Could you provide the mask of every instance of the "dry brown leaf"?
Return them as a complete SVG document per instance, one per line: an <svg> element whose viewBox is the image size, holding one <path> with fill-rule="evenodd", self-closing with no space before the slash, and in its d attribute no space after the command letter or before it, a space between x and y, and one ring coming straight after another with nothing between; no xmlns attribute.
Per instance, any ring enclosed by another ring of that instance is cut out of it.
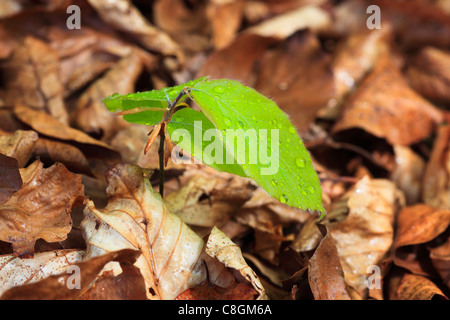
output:
<svg viewBox="0 0 450 320"><path fill-rule="evenodd" d="M203 283L198 286L187 290L183 292L178 296L177 295L176 300L254 300L257 295L257 291L247 284L235 282L228 287L227 288L223 288L210 283L206 279Z"/></svg>
<svg viewBox="0 0 450 320"><path fill-rule="evenodd" d="M330 100L326 108L322 109L319 113L320 116L325 118L334 119L340 115L341 111L342 99L355 89L366 74L371 71L381 56L389 51L390 27L384 24L382 29L369 30L365 29L364 30L350 35L335 49L332 64L332 68L334 76L335 88L336 93L334 99Z"/></svg>
<svg viewBox="0 0 450 320"><path fill-rule="evenodd" d="M334 133L353 128L360 128L377 137L384 138L393 145L409 145L425 139L433 133L438 123L442 121L442 116L441 112L411 89L396 66L385 56L379 62L371 74L367 76L356 91L349 97L342 114L333 127Z"/></svg>
<svg viewBox="0 0 450 320"><path fill-rule="evenodd" d="M22 180L20 174L18 161L14 158L5 155L0 152L0 206L7 202L12 195L21 188L22 184Z"/></svg>
<svg viewBox="0 0 450 320"><path fill-rule="evenodd" d="M426 166L423 178L422 194L422 198L425 204L438 208L450 209L450 129L450 125L441 125L437 131L437 135L430 158Z"/></svg>
<svg viewBox="0 0 450 320"><path fill-rule="evenodd" d="M114 261L127 265L134 263L140 254L138 251L127 249L110 253L84 261L76 263L80 272L79 274L80 288L73 288L69 283L72 273L70 272L60 274L52 275L38 282L30 284L14 287L4 293L0 298L3 300L67 300L78 299L92 284L107 263ZM66 269L70 263L64 262Z"/></svg>
<svg viewBox="0 0 450 320"><path fill-rule="evenodd" d="M34 150L35 144L38 139L37 133L33 131L23 130L17 130L12 133L2 132L0 129L0 147L1 153L7 156L15 158L18 162L20 167L24 167L27 163L31 156Z"/></svg>
<svg viewBox="0 0 450 320"><path fill-rule="evenodd" d="M4 98L6 105L13 106L20 104L25 105L36 110L43 111L51 115L63 123L68 123L68 117L63 98L63 88L60 81L59 72L59 60L56 52L49 47L46 43L31 36L24 38L23 44L16 48L7 64L4 68L4 78L7 82L6 89L6 94Z"/></svg>
<svg viewBox="0 0 450 320"><path fill-rule="evenodd" d="M395 157L395 167L391 174L391 179L396 183L397 187L403 191L405 196L406 204L410 205L416 203L421 199L422 185L422 179L425 168L425 161L416 153L411 148L404 146L397 145L393 146Z"/></svg>
<svg viewBox="0 0 450 320"><path fill-rule="evenodd" d="M41 238L48 242L63 241L72 228L72 222L70 214L72 207L80 205L84 197L81 177L70 172L61 164L56 164L49 168L44 169L42 163L38 160L26 168L20 170L23 184L20 190L13 194L7 202L0 206L0 240L12 243L15 254L21 256L32 256L34 252L34 247L36 240Z"/></svg>
<svg viewBox="0 0 450 320"><path fill-rule="evenodd" d="M449 300L440 289L431 281L425 277L417 275L405 274L402 279L397 290L397 295L400 300L431 300L435 299L442 300Z"/></svg>
<svg viewBox="0 0 450 320"><path fill-rule="evenodd" d="M14 111L16 116L23 122L28 125L41 135L49 137L69 143L73 143L87 156L100 157L111 160L111 162L117 162L120 158L119 154L108 145L108 144L93 138L82 131L73 128L61 123L51 116L43 112L36 111L26 107L18 105Z"/></svg>
<svg viewBox="0 0 450 320"><path fill-rule="evenodd" d="M245 32L256 34L269 37L277 37L283 39L290 36L299 30L306 29L316 32L329 28L331 24L331 16L326 10L314 5L305 5L274 17L266 20L257 25L251 27L245 30Z"/></svg>
<svg viewBox="0 0 450 320"><path fill-rule="evenodd" d="M399 206L404 203L403 195L391 181L382 179L372 179L364 176L345 196L349 212L345 220L329 227L331 235L335 240L347 285L353 289L360 297L364 298L368 295L365 279L368 268L376 265L380 266L383 260L389 255L394 236L394 219Z"/></svg>
<svg viewBox="0 0 450 320"><path fill-rule="evenodd" d="M167 209L145 175L145 171L135 166L119 164L107 172L108 192L109 201L106 207L100 210L96 209L94 203L89 201L85 209L85 217L81 225L87 244L87 258L125 248L139 249L143 253L136 263L146 282L148 299L172 299L188 288L200 284L205 278L205 273L201 266L200 256L203 248L203 241L176 216Z"/></svg>
<svg viewBox="0 0 450 320"><path fill-rule="evenodd" d="M340 261L336 244L329 231L327 233L320 243L309 261L308 270L308 277L312 292L315 300L351 300L349 293L347 292L346 283L344 279L344 273Z"/></svg>
<svg viewBox="0 0 450 320"><path fill-rule="evenodd" d="M89 162L81 151L76 147L66 143L61 142L43 138L39 138L36 143L34 150L34 154L43 162L50 165L58 162L64 164L69 170L73 172L86 174L92 176L94 175L91 170L89 166Z"/></svg>
<svg viewBox="0 0 450 320"><path fill-rule="evenodd" d="M102 141L109 141L117 131L129 125L126 121L108 111L101 99L115 92L122 94L126 94L134 92L135 83L142 70L143 65L138 55L134 51L131 54L123 58L101 78L93 83L80 97L77 102L76 108L71 116L73 124L85 132L102 135Z"/></svg>
<svg viewBox="0 0 450 320"><path fill-rule="evenodd" d="M430 254L430 258L434 267L440 276L444 284L450 289L450 235L447 235L447 240L441 244L431 248L429 248Z"/></svg>
<svg viewBox="0 0 450 320"><path fill-rule="evenodd" d="M197 77L208 76L214 79L218 79L222 78L233 79L241 81L246 85L253 86L256 80L255 70L258 66L264 54L269 47L281 42L274 38L261 36L253 34L239 34L235 40L226 47L220 50L214 51L202 65L196 76Z"/></svg>
<svg viewBox="0 0 450 320"><path fill-rule="evenodd" d="M207 13L212 25L212 41L215 49L217 50L225 47L233 41L240 26L242 21L244 5L244 1L240 0L231 0L233 1L225 0L213 0L208 8Z"/></svg>
<svg viewBox="0 0 450 320"><path fill-rule="evenodd" d="M450 53L431 47L425 47L414 57L406 71L411 86L418 92L432 101L445 102L450 102Z"/></svg>
<svg viewBox="0 0 450 320"><path fill-rule="evenodd" d="M427 243L436 238L446 230L450 224L450 210L436 208L421 204L417 204L412 206L406 207L399 212L397 219L397 227L394 248L394 253L393 262L397 265L407 269L415 274L428 276L430 272L430 267L422 257L417 257L417 249L411 246Z"/></svg>
<svg viewBox="0 0 450 320"><path fill-rule="evenodd" d="M13 255L6 255L0 256L0 296L9 289L14 287L38 282L52 275L60 274L66 271L68 266L81 262L84 252L83 250L55 250L57 251L52 251L36 253L32 259L23 259Z"/></svg>
<svg viewBox="0 0 450 320"><path fill-rule="evenodd" d="M245 260L239 247L234 243L221 231L216 227L214 227L211 232L206 243L205 251L210 257L215 258L226 267L237 271L244 280L251 284L258 294L257 299L267 299L264 288L255 272L249 267Z"/></svg>
<svg viewBox="0 0 450 320"><path fill-rule="evenodd" d="M116 0L112 1L106 0L88 0L89 4L93 6L103 20L108 24L120 31L125 32L136 39L143 46L151 51L155 51L167 56L173 56L177 58L179 62L183 63L184 58L181 51L179 49L178 44L171 39L167 34L150 24L138 9L128 0Z"/></svg>
<svg viewBox="0 0 450 320"><path fill-rule="evenodd" d="M310 124L315 118L318 111L322 108L335 96L333 78L330 62L330 56L323 51L316 35L308 31L301 31L288 38L278 50L269 51L262 60L255 87L258 91L274 100L280 108L288 114L292 122L300 132L306 132Z"/></svg>
<svg viewBox="0 0 450 320"><path fill-rule="evenodd" d="M199 171L189 172L180 178L183 184L180 189L165 196L165 202L168 209L179 216L188 225L212 228L217 225L220 229L224 223L234 216L244 203L250 199L256 187L251 180L243 178L226 173L221 173L214 170L204 169ZM185 177L189 174L189 178Z"/></svg>

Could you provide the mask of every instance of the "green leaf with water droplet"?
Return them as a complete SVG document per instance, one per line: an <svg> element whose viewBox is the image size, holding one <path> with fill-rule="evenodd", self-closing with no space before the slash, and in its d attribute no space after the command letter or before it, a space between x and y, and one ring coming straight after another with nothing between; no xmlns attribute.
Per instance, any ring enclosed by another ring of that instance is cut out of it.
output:
<svg viewBox="0 0 450 320"><path fill-rule="evenodd" d="M244 86L239 82L225 79L196 82L189 90L192 98L211 122L224 135L224 145L228 152L233 155L247 176L251 178L263 188L272 196L289 205L303 209L324 212L322 204L322 193L319 179L315 171L309 154L286 114L271 100L251 88Z"/></svg>
<svg viewBox="0 0 450 320"><path fill-rule="evenodd" d="M178 111L172 116L172 120L167 124L167 129L171 139L178 146L198 160L219 171L223 171L246 177L246 175L241 166L234 161L233 164L227 164L227 158L230 159L231 155L227 154L227 149L224 147L222 137L220 132L203 113L189 108L185 108Z"/></svg>

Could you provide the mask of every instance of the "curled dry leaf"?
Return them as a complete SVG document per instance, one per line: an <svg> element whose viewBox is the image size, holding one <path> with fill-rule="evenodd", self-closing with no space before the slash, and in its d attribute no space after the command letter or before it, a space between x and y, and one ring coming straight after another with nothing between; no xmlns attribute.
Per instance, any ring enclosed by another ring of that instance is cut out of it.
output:
<svg viewBox="0 0 450 320"><path fill-rule="evenodd" d="M329 100L335 96L333 78L330 62L330 56L323 51L316 35L308 31L299 31L287 39L278 49L268 53L262 60L256 83L255 89L276 101L278 106L289 115L292 122L300 132L305 132L316 116L318 111L326 105ZM295 65L295 70L291 67Z"/></svg>
<svg viewBox="0 0 450 320"><path fill-rule="evenodd" d="M33 283L38 282L52 275L60 274L66 271L68 266L81 262L84 252L83 250L55 250L57 251L52 251L36 253L32 259L23 259L13 255L4 255L0 256L0 296L1 298L3 293L11 288Z"/></svg>
<svg viewBox="0 0 450 320"><path fill-rule="evenodd" d="M333 129L334 133L353 128L360 128L377 137L384 138L393 145L409 145L425 139L433 133L438 123L442 121L442 113L432 105L410 88L397 67L390 61L388 57L384 56L370 75L365 78L357 90L351 95L346 103L342 114L335 124Z"/></svg>
<svg viewBox="0 0 450 320"><path fill-rule="evenodd" d="M405 274L402 279L397 290L398 299L403 300L431 300L435 299L442 300L449 300L440 289L431 281L425 277L417 275L409 274Z"/></svg>
<svg viewBox="0 0 450 320"><path fill-rule="evenodd" d="M7 156L17 159L18 163L20 167L24 167L27 163L33 153L36 141L38 140L38 136L36 132L29 130L17 130L12 133L2 132L0 129L0 147L1 153Z"/></svg>
<svg viewBox="0 0 450 320"><path fill-rule="evenodd" d="M397 265L407 269L416 274L423 275L429 275L430 268L426 266L425 260L422 258L418 259L415 252L411 246L422 244L429 242L436 238L446 230L450 224L450 210L431 207L423 204L417 204L412 206L406 207L399 212L397 219L397 228L394 246L394 253L393 262Z"/></svg>
<svg viewBox="0 0 450 320"><path fill-rule="evenodd" d="M225 47L233 41L240 26L242 21L244 5L244 1L239 0L235 1L212 1L207 11L209 19L212 25L212 41L216 50Z"/></svg>
<svg viewBox="0 0 450 320"><path fill-rule="evenodd" d="M13 106L19 104L27 106L34 109L46 112L63 123L68 123L68 115L64 105L63 94L63 88L60 81L59 74L59 59L56 53L45 43L31 36L24 38L23 44L17 47L4 69L4 77L7 82L6 96L4 98L6 105Z"/></svg>
<svg viewBox="0 0 450 320"><path fill-rule="evenodd" d="M405 195L406 204L413 204L418 202L421 198L422 179L425 168L425 161L409 147L397 145L398 146L393 146L395 157L395 167L391 174L391 179L395 182L399 189L403 191Z"/></svg>
<svg viewBox="0 0 450 320"><path fill-rule="evenodd" d="M381 29L369 30L363 28L362 31L351 34L336 48L333 58L332 65L335 87L335 95L334 99L330 100L326 107L319 112L320 117L335 119L340 115L343 98L354 90L366 74L372 70L381 56L389 51L389 41L391 28L386 24Z"/></svg>
<svg viewBox="0 0 450 320"><path fill-rule="evenodd" d="M450 53L433 47L425 47L413 58L411 63L406 72L411 86L418 92L432 101L445 102L450 102Z"/></svg>
<svg viewBox="0 0 450 320"><path fill-rule="evenodd" d="M76 265L79 269L79 288L74 287L74 283L70 283L73 271L52 275L38 282L30 284L14 287L4 293L0 298L4 300L67 300L78 299L84 293L85 293L96 279L106 264L112 261L116 261L123 265L132 265L140 254L137 250L124 249L116 252L112 252L86 261L77 261ZM65 266L67 269L71 263Z"/></svg>
<svg viewBox="0 0 450 320"><path fill-rule="evenodd" d="M430 254L430 258L434 267L440 276L444 284L450 289L450 235L447 235L447 239L441 244L434 247L429 248Z"/></svg>
<svg viewBox="0 0 450 320"><path fill-rule="evenodd" d="M226 173L222 173L204 168L206 170L197 170L198 174L190 173L187 179L182 177L184 185L178 190L169 194L165 198L165 202L168 209L179 216L183 221L189 225L211 228L215 226L220 227L225 223L239 210L244 203L250 199L256 187L252 181L248 179Z"/></svg>
<svg viewBox="0 0 450 320"><path fill-rule="evenodd" d="M126 94L134 91L134 85L142 70L143 65L138 55L134 52L124 57L101 78L94 82L81 96L77 102L76 108L71 116L73 124L85 132L98 134L102 134L102 140L106 141L110 140L117 131L129 125L122 117L118 117L107 110L101 99L114 92Z"/></svg>
<svg viewBox="0 0 450 320"><path fill-rule="evenodd" d="M347 200L349 214L344 220L329 227L331 236L335 239L346 282L360 297L365 298L368 294L365 279L368 268L374 265L380 265L384 258L388 256L393 242L394 232L394 219L399 206L404 202L403 194L397 188L394 183L388 180L364 177L344 196Z"/></svg>
<svg viewBox="0 0 450 320"><path fill-rule="evenodd" d="M247 29L245 32L256 34L263 36L271 36L281 38L283 39L295 33L297 30L308 29L315 32L329 28L331 24L331 18L329 13L325 10L317 6L311 5L306 5L279 15L264 21L257 25Z"/></svg>
<svg viewBox="0 0 450 320"><path fill-rule="evenodd" d="M425 204L435 207L450 209L450 129L450 125L441 125L437 131L437 135L430 158L426 166L423 178L422 197Z"/></svg>
<svg viewBox="0 0 450 320"><path fill-rule="evenodd" d="M215 258L222 263L228 268L236 270L244 280L251 284L258 294L258 299L267 299L264 288L255 272L249 267L245 260L239 247L234 243L221 231L216 227L214 227L209 236L206 245L205 252L211 257Z"/></svg>
<svg viewBox="0 0 450 320"><path fill-rule="evenodd" d="M344 279L344 274L339 257L335 242L329 231L327 233L320 243L309 261L308 270L308 277L312 292L315 300L351 300L349 293L347 292L346 283Z"/></svg>
<svg viewBox="0 0 450 320"><path fill-rule="evenodd" d="M140 270L146 283L148 299L173 299L186 289L199 284L205 279L205 273L201 266L200 256L204 245L202 239L186 226L179 217L169 211L163 203L159 194L154 191L143 169L132 165L118 164L108 172L106 177L108 184L107 192L109 200L107 205L104 209L98 210L92 201L88 201L85 211L85 216L81 225L87 244L87 258L125 248L139 249L143 253L136 263Z"/></svg>
<svg viewBox="0 0 450 320"><path fill-rule="evenodd" d="M136 7L128 0L116 0L112 1L106 0L88 0L89 4L93 6L103 20L110 25L120 31L128 33L130 36L135 37L140 44L149 50L159 52L167 56L176 56L181 64L184 58L179 48L177 43L172 40L167 34L151 25Z"/></svg>
<svg viewBox="0 0 450 320"><path fill-rule="evenodd" d="M41 238L48 242L55 242L64 240L71 229L72 223L70 214L72 207L80 205L84 197L83 188L81 177L68 171L62 164L57 164L45 169L39 159L26 168L20 170L23 183L22 187L10 197L6 203L0 206L0 240L12 243L14 254L21 256L32 256L34 252L34 245L36 240Z"/></svg>
<svg viewBox="0 0 450 320"><path fill-rule="evenodd" d="M16 159L2 154L0 152L0 206L7 202L10 197L17 191L21 188L22 184L22 180L20 174L19 165Z"/></svg>

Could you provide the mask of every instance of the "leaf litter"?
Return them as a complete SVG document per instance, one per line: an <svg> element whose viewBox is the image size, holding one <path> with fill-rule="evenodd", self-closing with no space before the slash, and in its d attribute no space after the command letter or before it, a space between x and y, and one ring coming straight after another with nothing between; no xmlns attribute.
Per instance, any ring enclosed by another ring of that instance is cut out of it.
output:
<svg viewBox="0 0 450 320"><path fill-rule="evenodd" d="M383 17L380 29L367 29L367 2L362 0L330 1L152 1L70 1L82 10L82 29L68 30L64 1L6 1L0 9L0 299L154 299L203 300L238 299L415 300L448 299L450 291L449 167L449 58L450 10L444 1L378 1ZM167 163L164 200L158 193L158 138L147 154L143 153L149 127L128 123L108 112L101 99L116 92L123 94L172 86L203 76L238 80L275 100L292 120L310 153L321 183L327 216L320 221L309 213L280 203L249 179L220 172L200 164ZM79 290L68 290L68 270L79 266L82 280ZM368 285L375 269L377 287Z"/></svg>

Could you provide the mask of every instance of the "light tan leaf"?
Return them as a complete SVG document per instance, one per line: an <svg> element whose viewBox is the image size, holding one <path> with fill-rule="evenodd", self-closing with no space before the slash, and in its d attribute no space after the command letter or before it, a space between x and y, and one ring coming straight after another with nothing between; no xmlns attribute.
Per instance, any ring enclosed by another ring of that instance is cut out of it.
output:
<svg viewBox="0 0 450 320"><path fill-rule="evenodd" d="M103 20L113 27L123 32L128 33L131 37L135 37L138 42L149 50L159 52L167 56L171 55L177 57L181 63L184 58L176 43L164 32L151 25L138 9L128 0L116 0L112 1L106 0L87 0L93 6Z"/></svg>
<svg viewBox="0 0 450 320"><path fill-rule="evenodd" d="M20 190L13 194L7 202L0 206L0 240L12 243L15 254L22 256L32 256L34 252L34 245L36 240L41 238L48 242L63 241L72 228L72 222L70 214L72 207L81 204L84 197L81 176L71 173L61 164L56 164L44 170L42 162L38 160L20 171L23 183Z"/></svg>
<svg viewBox="0 0 450 320"><path fill-rule="evenodd" d="M253 288L257 291L259 295L258 299L267 299L264 288L255 272L249 267L245 260L239 247L234 243L221 231L216 227L214 227L209 236L206 245L205 251L210 257L215 258L227 267L238 271L242 278L246 281L252 284Z"/></svg>
<svg viewBox="0 0 450 320"><path fill-rule="evenodd" d="M84 261L75 261L79 271L78 275L79 287L77 288L74 283L68 281L75 281L70 278L75 275L72 270L67 270L71 272L53 274L38 282L14 287L4 293L0 298L3 300L65 300L78 299L82 294L86 292L96 279L106 264L112 261L116 261L123 265L128 265L133 264L140 253L134 250L127 249L110 253ZM63 263L63 269L74 263L67 263L67 259Z"/></svg>
<svg viewBox="0 0 450 320"><path fill-rule="evenodd" d="M346 284L352 287L362 298L367 297L367 289L365 278L368 268L375 265L380 266L381 262L389 253L394 239L394 218L399 206L404 202L403 195L391 181L382 179L372 179L364 176L345 196L349 212L347 217L342 222L338 222L335 226L330 226L330 233L335 240L340 259L344 272Z"/></svg>
<svg viewBox="0 0 450 320"><path fill-rule="evenodd" d="M404 146L397 145L393 146L395 157L395 167L391 174L391 178L404 193L405 195L406 204L412 204L417 203L421 199L422 179L425 168L425 161L416 153L411 148Z"/></svg>
<svg viewBox="0 0 450 320"><path fill-rule="evenodd" d="M59 274L65 272L68 266L76 263L81 262L84 252L83 250L55 250L57 251L52 251L36 253L32 259L23 259L13 255L4 255L0 256L0 298L4 292L13 287L34 283L53 275Z"/></svg>
<svg viewBox="0 0 450 320"><path fill-rule="evenodd" d="M30 158L33 152L38 136L36 132L29 130L17 130L12 133L3 133L0 129L0 147L1 153L7 156L11 157L16 158L19 164L19 167L24 167Z"/></svg>
<svg viewBox="0 0 450 320"><path fill-rule="evenodd" d="M109 201L106 207L100 210L96 209L94 203L89 201L85 209L85 216L81 225L87 244L87 258L125 248L133 248L141 251L142 255L136 262L146 282L148 299L172 299L188 288L200 284L205 278L205 272L201 265L200 257L204 243L198 236L183 223L179 217L169 211L162 202L160 196L153 189L144 171L138 167L124 164L118 164L106 174L108 185L107 192Z"/></svg>

